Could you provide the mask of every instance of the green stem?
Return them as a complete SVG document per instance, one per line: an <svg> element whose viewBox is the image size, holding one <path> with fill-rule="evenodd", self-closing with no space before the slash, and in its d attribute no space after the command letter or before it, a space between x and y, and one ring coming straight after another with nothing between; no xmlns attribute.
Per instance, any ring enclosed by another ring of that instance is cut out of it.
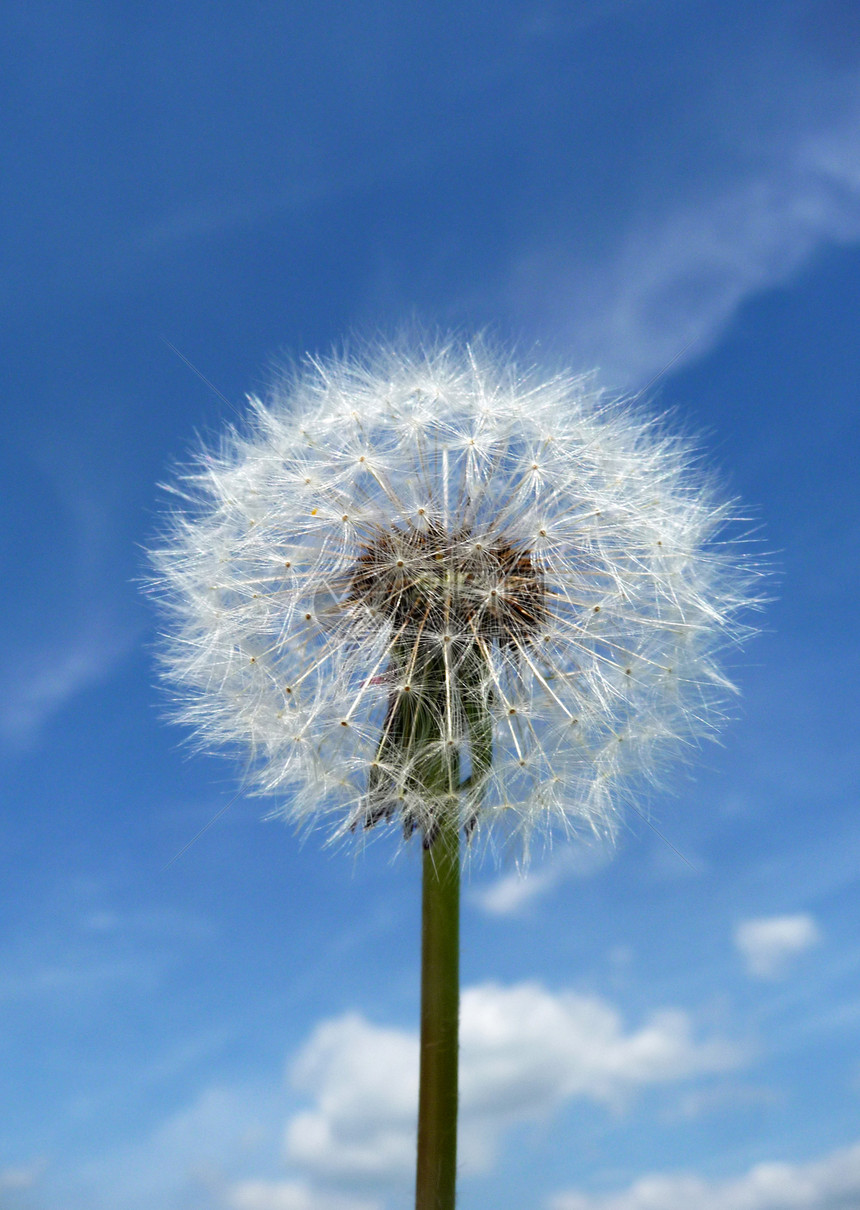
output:
<svg viewBox="0 0 860 1210"><path fill-rule="evenodd" d="M421 1022L416 1210L455 1210L458 1085L459 946L459 892L460 880L459 829L456 811L442 812L436 837L423 856Z"/></svg>

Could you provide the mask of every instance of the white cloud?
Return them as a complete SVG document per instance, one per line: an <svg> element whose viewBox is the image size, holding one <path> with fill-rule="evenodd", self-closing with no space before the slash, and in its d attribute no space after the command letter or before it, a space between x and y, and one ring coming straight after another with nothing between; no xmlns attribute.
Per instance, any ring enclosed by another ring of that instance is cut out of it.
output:
<svg viewBox="0 0 860 1210"><path fill-rule="evenodd" d="M656 1013L638 1029L627 1029L618 1011L603 999L568 992L554 993L533 982L505 988L490 983L464 990L461 1007L460 1156L464 1172L484 1172L492 1166L504 1131L517 1123L544 1117L572 1098L583 1097L618 1108L639 1088L730 1069L743 1058L738 1048L722 1040L696 1041L689 1016L678 1009ZM418 1037L412 1032L379 1028L354 1013L320 1024L292 1067L293 1084L313 1097L313 1107L290 1118L285 1133L285 1155L290 1164L321 1184L371 1191L403 1189L413 1176L418 1075Z"/></svg>
<svg viewBox="0 0 860 1210"><path fill-rule="evenodd" d="M576 1192L559 1193L548 1201L548 1210L689 1210L693 1207L697 1210L845 1210L860 1205L860 1144L833 1152L824 1158L807 1164L765 1163L757 1165L739 1179L711 1183L693 1175L653 1175L642 1178L621 1193L592 1196Z"/></svg>
<svg viewBox="0 0 860 1210"><path fill-rule="evenodd" d="M375 1200L371 1201L335 1194L322 1194L304 1183L288 1181L245 1181L237 1184L228 1192L225 1204L231 1210L381 1210L381 1203Z"/></svg>
<svg viewBox="0 0 860 1210"><path fill-rule="evenodd" d="M355 1013L320 1024L296 1061L292 1074L293 1085L315 1097L315 1109L293 1116L286 1130L286 1158L312 1173L325 1178L375 1182L408 1175L414 1164L414 1121L418 1092L418 1042L414 1033L373 1026Z"/></svg>
<svg viewBox="0 0 860 1210"><path fill-rule="evenodd" d="M785 974L794 958L820 941L821 937L817 924L809 914L790 915L751 919L737 924L734 937L735 944L743 957L748 973L758 978L776 978Z"/></svg>
<svg viewBox="0 0 860 1210"><path fill-rule="evenodd" d="M488 885L474 889L470 896L479 909L490 915L511 916L519 913L536 899L554 889L561 880L562 873L558 867L547 863L538 873L515 870L507 873Z"/></svg>
<svg viewBox="0 0 860 1210"><path fill-rule="evenodd" d="M461 1028L461 1093L464 1160L474 1168L486 1170L492 1162L502 1129L517 1122L541 1117L572 1098L583 1097L618 1108L639 1088L729 1069L741 1061L740 1049L721 1040L695 1041L688 1014L671 1008L654 1014L637 1030L626 1031L619 1012L605 1000L571 992L551 993L538 984L527 983L505 988L490 984L469 989L463 994Z"/></svg>

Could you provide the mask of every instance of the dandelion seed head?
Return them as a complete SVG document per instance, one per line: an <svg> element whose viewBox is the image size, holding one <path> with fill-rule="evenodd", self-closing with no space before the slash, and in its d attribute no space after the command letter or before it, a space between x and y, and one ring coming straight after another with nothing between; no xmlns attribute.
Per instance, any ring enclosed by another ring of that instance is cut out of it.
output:
<svg viewBox="0 0 860 1210"><path fill-rule="evenodd" d="M756 566L731 533L735 510L716 495L688 447L648 414L607 397L589 377L538 375L475 345L452 342L421 349L386 348L361 357L312 361L250 404L248 423L199 456L174 490L185 503L169 520L153 554L153 586L170 617L161 657L165 676L179 692L178 716L207 745L245 748L256 791L277 797L279 813L304 825L327 819L335 837L393 821L407 835L432 836L440 811L455 811L470 834L501 832L528 840L537 829L615 831L623 802L721 724L732 686L719 665L720 653L749 634L748 611L755 603Z"/></svg>

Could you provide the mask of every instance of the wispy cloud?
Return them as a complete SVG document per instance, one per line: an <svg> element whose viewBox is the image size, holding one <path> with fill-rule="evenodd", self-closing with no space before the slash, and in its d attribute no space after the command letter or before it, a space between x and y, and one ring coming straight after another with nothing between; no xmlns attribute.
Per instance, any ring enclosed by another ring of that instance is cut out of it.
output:
<svg viewBox="0 0 860 1210"><path fill-rule="evenodd" d="M715 342L745 300L790 279L824 244L860 239L860 184L848 161L848 149L834 135L817 146L803 148L782 175L764 176L726 185L719 194L645 217L629 231L599 266L570 265L567 280L559 280L558 270L537 251L517 265L512 289L552 298L556 315L542 317L546 326L559 328L576 355L598 364L611 379L639 383L674 362L703 355Z"/></svg>
<svg viewBox="0 0 860 1210"><path fill-rule="evenodd" d="M31 1189L37 1184L44 1172L48 1162L42 1158L28 1165L0 1169L0 1191L7 1192Z"/></svg>
<svg viewBox="0 0 860 1210"><path fill-rule="evenodd" d="M52 524L68 538L53 554L65 568L63 597L49 594L27 613L16 618L14 655L0 672L0 744L12 749L27 749L37 743L41 732L64 707L82 693L108 679L138 638L139 631L125 620L120 595L125 583L116 583L117 539L111 488L102 483L98 456L85 448L75 431L59 431L46 435L35 462L46 491L57 503ZM47 550L37 550L34 556L41 570L52 558Z"/></svg>
<svg viewBox="0 0 860 1210"><path fill-rule="evenodd" d="M55 1002L59 996L68 1003L89 997L102 996L107 988L130 986L150 990L158 981L158 971L152 962L130 957L95 961L85 954L80 955L70 954L66 959L32 966L28 969L6 970L0 974L0 1004L24 1003L45 998Z"/></svg>
<svg viewBox="0 0 860 1210"><path fill-rule="evenodd" d="M8 748L26 749L35 743L42 728L70 701L90 687L101 683L111 675L117 663L130 647L132 639L128 634L106 627L89 627L63 648L48 647L38 653L20 653L15 677L4 678L0 698L0 738Z"/></svg>
<svg viewBox="0 0 860 1210"><path fill-rule="evenodd" d="M270 1088L213 1086L203 1089L192 1102L172 1114L147 1135L106 1155L82 1163L68 1178L61 1204L77 1210L112 1210L119 1205L128 1210L147 1210L151 1207L201 1206L224 1207L228 1188L223 1172L240 1170L249 1163L268 1169L276 1143L275 1124L283 1113L282 1096L274 1094ZM305 1203L285 1201L286 1210L304 1210ZM271 1210L281 1210L281 1204L273 1200Z"/></svg>
<svg viewBox="0 0 860 1210"><path fill-rule="evenodd" d="M845 1210L860 1203L860 1143L846 1149L835 1151L821 1159L807 1164L794 1164L774 1162L758 1164L741 1177L733 1180L713 1182L688 1174L645 1176L624 1191L612 1194L592 1196L577 1192L559 1193L547 1202L548 1210L689 1210L694 1207L698 1210L789 1210Z"/></svg>
<svg viewBox="0 0 860 1210"><path fill-rule="evenodd" d="M640 385L673 363L703 356L718 339L743 304L757 294L787 282L826 246L860 241L860 107L856 102L856 88L841 90L822 73L819 93L830 100L816 124L786 88L787 74L774 80L772 104L780 116L778 134L771 132L772 115L762 116L762 132L756 130L754 111L723 106L716 119L703 119L702 140L707 145L709 123L718 120L723 140L745 148L746 154L730 168L717 169L705 180L701 171L657 197L649 190L643 203L632 205L615 233L602 243L601 255L590 258L587 241L571 246L569 232L551 231L532 238L512 261L505 308L541 331L554 332L573 360L600 366L609 382Z"/></svg>
<svg viewBox="0 0 860 1210"><path fill-rule="evenodd" d="M470 889L470 897L477 907L488 915L505 917L523 914L537 900L550 893L559 885L568 879L589 877L597 873L611 861L612 854L608 847L600 848L583 844L579 847L562 850L536 868L516 869L507 872L491 882Z"/></svg>

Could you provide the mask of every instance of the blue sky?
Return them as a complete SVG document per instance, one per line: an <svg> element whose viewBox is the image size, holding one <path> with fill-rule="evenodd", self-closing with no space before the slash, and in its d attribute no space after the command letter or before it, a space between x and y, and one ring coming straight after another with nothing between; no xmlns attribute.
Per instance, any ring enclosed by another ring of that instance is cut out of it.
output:
<svg viewBox="0 0 860 1210"><path fill-rule="evenodd" d="M833 1210L860 1203L860 818L858 814L858 385L860 381L860 17L852 1L586 0L582 3L82 5L35 2L3 16L4 265L0 294L5 341L2 558L0 992L0 1204L6 1210L387 1210L409 1203L417 1014L419 861L384 840L356 856L261 821L260 801L239 799L176 862L168 863L236 793L228 761L188 754L154 683L155 616L136 586L162 503L155 485L201 433L215 433L282 359L409 323L492 332L535 357L600 371L609 387L648 392L705 440L711 462L747 504L778 569L764 634L736 662L743 703L723 742L647 808L671 847L633 814L615 851L555 848L522 881L508 866L471 869L463 916L463 1081L461 1206L549 1210Z"/></svg>

